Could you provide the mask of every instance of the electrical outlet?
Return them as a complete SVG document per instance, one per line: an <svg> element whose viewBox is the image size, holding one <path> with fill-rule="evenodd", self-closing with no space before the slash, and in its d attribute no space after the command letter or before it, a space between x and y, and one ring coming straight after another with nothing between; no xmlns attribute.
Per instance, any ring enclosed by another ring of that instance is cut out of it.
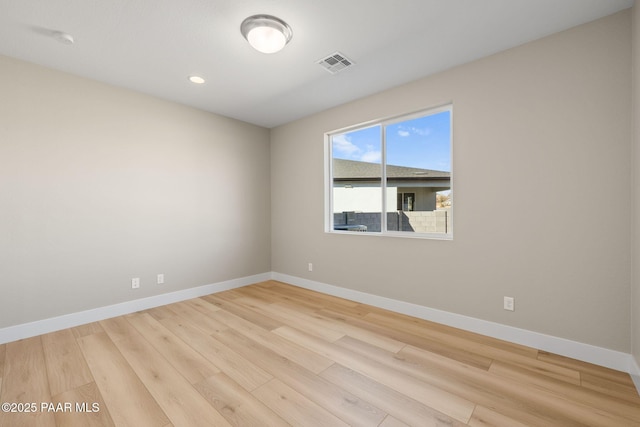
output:
<svg viewBox="0 0 640 427"><path fill-rule="evenodd" d="M311 272L313 271L313 265L312 263L308 263L308 271Z"/></svg>
<svg viewBox="0 0 640 427"><path fill-rule="evenodd" d="M140 278L132 278L131 281L131 288L134 289L138 289L140 286Z"/></svg>
<svg viewBox="0 0 640 427"><path fill-rule="evenodd" d="M510 311L514 311L514 306L515 302L513 297L509 297L505 296L504 299L504 309Z"/></svg>
<svg viewBox="0 0 640 427"><path fill-rule="evenodd" d="M164 284L164 274L157 274L157 284Z"/></svg>

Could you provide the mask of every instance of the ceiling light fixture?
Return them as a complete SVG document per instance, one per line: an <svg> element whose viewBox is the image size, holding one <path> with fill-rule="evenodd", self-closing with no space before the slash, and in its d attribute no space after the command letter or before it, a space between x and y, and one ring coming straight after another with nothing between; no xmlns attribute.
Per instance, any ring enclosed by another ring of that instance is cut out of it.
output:
<svg viewBox="0 0 640 427"><path fill-rule="evenodd" d="M253 48L263 53L274 53L279 51L292 39L292 30L285 22L278 18L270 15L256 15L246 18L241 25L241 33Z"/></svg>
<svg viewBox="0 0 640 427"><path fill-rule="evenodd" d="M203 78L199 76L193 75L189 77L190 82L194 83L195 84L202 84L205 82L204 78Z"/></svg>

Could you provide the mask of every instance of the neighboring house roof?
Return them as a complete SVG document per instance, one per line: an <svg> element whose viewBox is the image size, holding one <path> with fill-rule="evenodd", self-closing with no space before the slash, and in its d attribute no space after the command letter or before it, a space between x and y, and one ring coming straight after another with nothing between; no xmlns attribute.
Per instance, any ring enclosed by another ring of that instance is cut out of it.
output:
<svg viewBox="0 0 640 427"><path fill-rule="evenodd" d="M350 160L338 159L333 159L333 174L334 180L345 181L370 180L375 178L379 179L381 175L381 165L378 163L370 163ZM450 172L408 167L403 166L387 165L386 170L388 179L417 181L450 180Z"/></svg>

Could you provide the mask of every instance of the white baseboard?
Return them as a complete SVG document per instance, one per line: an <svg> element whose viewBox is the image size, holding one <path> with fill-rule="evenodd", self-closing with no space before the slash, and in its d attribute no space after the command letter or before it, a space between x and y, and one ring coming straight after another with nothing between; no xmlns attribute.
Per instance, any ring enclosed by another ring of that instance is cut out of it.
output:
<svg viewBox="0 0 640 427"><path fill-rule="evenodd" d="M0 344L39 335L177 302L273 279L304 288L382 308L404 314L515 343L629 373L640 394L640 368L634 358L629 354L526 330L492 322L362 292L275 272L270 272L216 283L130 301L0 329Z"/></svg>
<svg viewBox="0 0 640 427"><path fill-rule="evenodd" d="M0 344L48 333L93 322L152 308L227 290L236 288L271 279L271 272L255 275L182 290L129 301L79 312L4 328L0 329Z"/></svg>
<svg viewBox="0 0 640 427"><path fill-rule="evenodd" d="M355 301L400 313L511 342L617 370L634 374L633 364L635 369L639 375L638 367L630 354L565 339L505 325L435 309L415 304L348 289L289 275L273 272L272 279L292 284L296 286Z"/></svg>

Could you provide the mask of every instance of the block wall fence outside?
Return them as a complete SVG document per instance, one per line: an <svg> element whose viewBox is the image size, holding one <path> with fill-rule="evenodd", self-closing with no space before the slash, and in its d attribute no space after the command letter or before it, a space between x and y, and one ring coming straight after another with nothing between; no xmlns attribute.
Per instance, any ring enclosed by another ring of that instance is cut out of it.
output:
<svg viewBox="0 0 640 427"><path fill-rule="evenodd" d="M449 219L450 215L450 209L445 210L427 211L418 211L402 212L398 217L401 223L401 231L411 231L423 233L447 233L450 223Z"/></svg>
<svg viewBox="0 0 640 427"><path fill-rule="evenodd" d="M387 213L387 229L390 231L401 231L423 233L447 233L450 226L450 209L432 211L400 211ZM379 212L358 212L348 213L348 221L346 213L342 212L338 213L334 213L334 224L363 225L367 227L367 232L381 232L381 216Z"/></svg>

